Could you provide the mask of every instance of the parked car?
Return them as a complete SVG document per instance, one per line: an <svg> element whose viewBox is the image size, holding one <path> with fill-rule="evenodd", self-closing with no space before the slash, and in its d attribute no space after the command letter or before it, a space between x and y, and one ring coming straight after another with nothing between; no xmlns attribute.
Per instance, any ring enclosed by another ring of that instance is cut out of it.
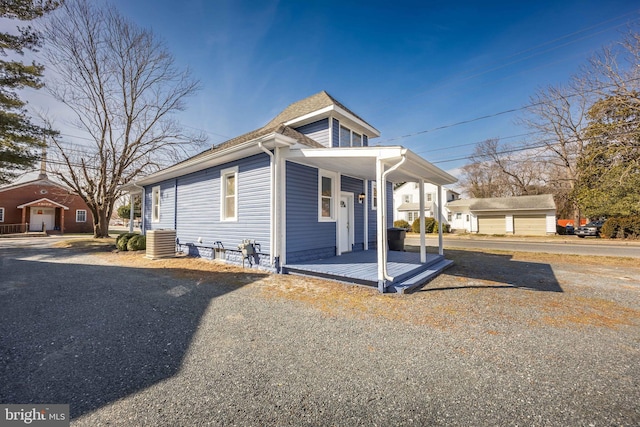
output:
<svg viewBox="0 0 640 427"><path fill-rule="evenodd" d="M604 221L591 221L591 222L583 226L578 227L575 231L574 234L581 238L588 236L593 236L598 237L602 226L604 223Z"/></svg>
<svg viewBox="0 0 640 427"><path fill-rule="evenodd" d="M574 226L570 224L567 224L565 228L565 233L568 235L573 235L575 231Z"/></svg>

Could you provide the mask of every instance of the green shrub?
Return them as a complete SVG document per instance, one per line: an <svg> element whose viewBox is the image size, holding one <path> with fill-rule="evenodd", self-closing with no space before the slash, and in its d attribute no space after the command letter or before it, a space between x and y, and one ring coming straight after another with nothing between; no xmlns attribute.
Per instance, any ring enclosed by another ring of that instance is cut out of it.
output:
<svg viewBox="0 0 640 427"><path fill-rule="evenodd" d="M399 220L394 221L393 226L397 228L400 228L407 229L411 228L410 224L405 220L401 219Z"/></svg>
<svg viewBox="0 0 640 427"><path fill-rule="evenodd" d="M436 231L437 229L437 223L434 218L430 217L426 217L425 220L425 233L433 233L435 228ZM420 231L420 218L417 218L413 223L411 228L414 233L419 233Z"/></svg>
<svg viewBox="0 0 640 427"><path fill-rule="evenodd" d="M128 240L127 245L127 249L128 251L132 251L145 250L146 248L146 237L142 235L135 235Z"/></svg>
<svg viewBox="0 0 640 427"><path fill-rule="evenodd" d="M127 251L127 245L129 240L133 237L139 235L136 233L126 233L119 235L116 239L116 248L121 251Z"/></svg>

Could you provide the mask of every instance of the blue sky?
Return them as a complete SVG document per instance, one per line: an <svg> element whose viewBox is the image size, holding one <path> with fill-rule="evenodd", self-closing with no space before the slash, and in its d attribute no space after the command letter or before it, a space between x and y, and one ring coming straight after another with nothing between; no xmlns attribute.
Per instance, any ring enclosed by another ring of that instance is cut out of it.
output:
<svg viewBox="0 0 640 427"><path fill-rule="evenodd" d="M404 145L446 170L452 170L466 164L465 160L442 162L468 155L473 151L472 143L495 137L506 137L527 132L513 124L517 114L502 114L492 118L430 132L423 131L524 106L539 87L565 83L596 49L619 38L629 22L640 20L640 3L635 1L472 1L306 1L186 0L178 3L173 0L114 0L121 12L140 25L152 28L175 55L178 65L190 67L194 75L202 82L203 90L188 101L189 109L179 117L185 125L206 131L212 145L262 126L290 103L325 90L381 131L382 136L371 143ZM421 133L404 139L399 136Z"/></svg>

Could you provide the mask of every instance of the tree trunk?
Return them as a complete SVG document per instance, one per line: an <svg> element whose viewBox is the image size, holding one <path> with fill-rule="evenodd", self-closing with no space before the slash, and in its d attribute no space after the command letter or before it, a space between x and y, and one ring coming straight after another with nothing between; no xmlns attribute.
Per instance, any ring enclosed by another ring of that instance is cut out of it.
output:
<svg viewBox="0 0 640 427"><path fill-rule="evenodd" d="M102 210L98 210L97 217L94 217L94 238L109 238L109 219L106 213Z"/></svg>

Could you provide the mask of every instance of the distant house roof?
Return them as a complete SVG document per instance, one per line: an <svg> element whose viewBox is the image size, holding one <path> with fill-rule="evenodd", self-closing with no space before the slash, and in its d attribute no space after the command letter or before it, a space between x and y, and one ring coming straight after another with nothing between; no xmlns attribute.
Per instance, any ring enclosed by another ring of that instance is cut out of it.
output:
<svg viewBox="0 0 640 427"><path fill-rule="evenodd" d="M400 211L419 211L419 203L402 203L402 204L398 206L397 210ZM431 208L431 203L425 202L425 207L424 205L425 210L430 210Z"/></svg>
<svg viewBox="0 0 640 427"><path fill-rule="evenodd" d="M446 203L448 208L464 208L468 207L471 211L502 211L525 210L555 210L556 206L552 194L546 194L542 195L523 196L496 198L484 198L462 199Z"/></svg>

